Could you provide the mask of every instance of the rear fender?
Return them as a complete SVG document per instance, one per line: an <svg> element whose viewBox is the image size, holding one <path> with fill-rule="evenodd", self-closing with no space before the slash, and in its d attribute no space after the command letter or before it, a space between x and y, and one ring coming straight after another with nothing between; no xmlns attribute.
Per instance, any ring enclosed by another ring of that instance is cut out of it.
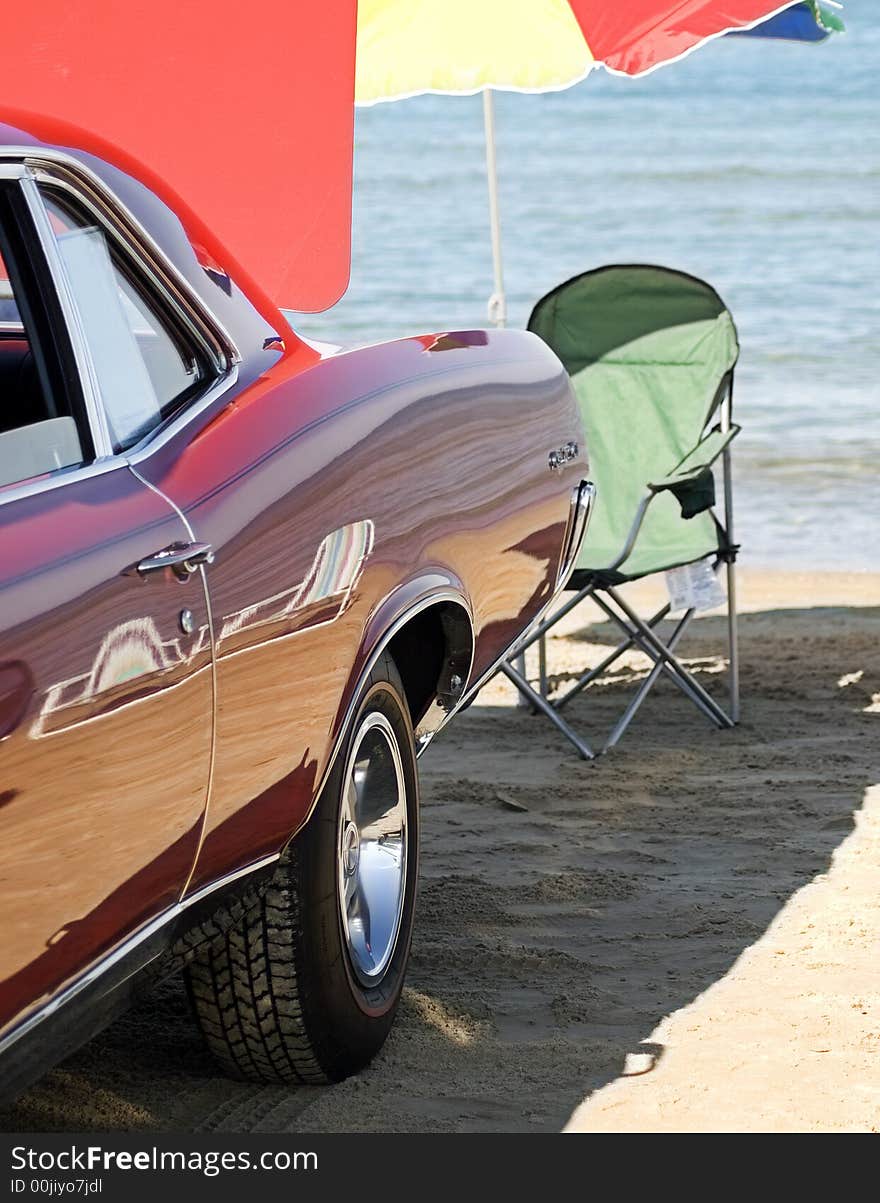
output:
<svg viewBox="0 0 880 1203"><path fill-rule="evenodd" d="M433 697L423 714L413 716L417 752L421 752L457 708L467 690L473 664L474 640L472 611L461 580L446 570L437 568L404 582L389 594L371 615L333 725L332 748L309 810L298 830L302 829L309 820L337 759L344 737L371 672L382 655L409 623L430 608L446 605L464 616L463 620L444 621L448 652L441 667Z"/></svg>

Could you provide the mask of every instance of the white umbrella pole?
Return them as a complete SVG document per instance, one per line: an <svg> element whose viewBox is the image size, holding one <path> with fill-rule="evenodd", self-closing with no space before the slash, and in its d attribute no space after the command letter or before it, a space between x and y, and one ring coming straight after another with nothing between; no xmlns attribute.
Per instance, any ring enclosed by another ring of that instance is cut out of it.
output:
<svg viewBox="0 0 880 1203"><path fill-rule="evenodd" d="M498 191L493 91L487 87L482 92L486 151L486 158L494 279L494 291L488 302L488 313L489 321L500 328L506 324L506 301L504 288Z"/></svg>

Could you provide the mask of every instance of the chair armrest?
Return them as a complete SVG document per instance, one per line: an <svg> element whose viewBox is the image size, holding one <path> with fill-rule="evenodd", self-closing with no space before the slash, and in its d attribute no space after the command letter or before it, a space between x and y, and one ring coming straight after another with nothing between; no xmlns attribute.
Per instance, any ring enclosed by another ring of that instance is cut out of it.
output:
<svg viewBox="0 0 880 1203"><path fill-rule="evenodd" d="M740 426L733 424L725 433L716 428L704 437L679 463L666 477L648 484L648 488L653 492L665 490L675 490L676 486L692 483L700 478L720 456L740 430Z"/></svg>
<svg viewBox="0 0 880 1203"><path fill-rule="evenodd" d="M665 490L671 491L680 504L682 517L687 520L711 508L715 503L715 487L711 466L725 450L741 428L733 424L729 429L723 432L717 428L704 437L679 463L667 476L647 485L652 497Z"/></svg>
<svg viewBox="0 0 880 1203"><path fill-rule="evenodd" d="M679 463L667 476L647 486L648 491L641 500L623 549L608 569L615 571L626 561L633 549L650 504L663 490L670 490L680 503L683 518L689 519L710 508L715 504L714 482L710 470L711 466L724 451L742 427L732 424L728 430L723 432L716 428L703 438Z"/></svg>

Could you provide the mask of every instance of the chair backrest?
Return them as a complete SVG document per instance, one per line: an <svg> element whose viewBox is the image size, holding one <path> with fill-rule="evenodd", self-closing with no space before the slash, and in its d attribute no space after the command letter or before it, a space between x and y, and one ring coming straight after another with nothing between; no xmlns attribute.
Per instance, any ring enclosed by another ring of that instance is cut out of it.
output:
<svg viewBox="0 0 880 1203"><path fill-rule="evenodd" d="M599 489L595 510L577 568L595 571L610 566L621 553L649 481L665 477L697 443L723 399L739 353L735 325L721 298L708 284L687 274L657 266L623 265L598 268L560 285L536 304L527 326L553 348L570 374L585 424L592 476ZM633 550L619 571L622 577L641 576L701 558L719 549L718 530L707 512L685 521L675 497L664 492L652 502Z"/></svg>

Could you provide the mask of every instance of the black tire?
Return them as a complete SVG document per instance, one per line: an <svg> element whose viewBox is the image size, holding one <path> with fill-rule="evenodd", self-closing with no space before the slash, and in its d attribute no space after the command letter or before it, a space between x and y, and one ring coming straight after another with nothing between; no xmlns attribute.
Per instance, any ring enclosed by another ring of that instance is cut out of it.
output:
<svg viewBox="0 0 880 1203"><path fill-rule="evenodd" d="M227 1071L249 1080L317 1083L342 1079L364 1067L382 1047L397 1011L410 949L418 870L418 780L412 726L402 684L393 660L387 654L381 657L365 686L333 768L311 818L286 851L260 903L218 942L187 967L190 995L208 1046ZM337 886L339 829L345 776L352 744L366 717L375 711L384 716L396 739L405 786L406 854L402 909L394 952L380 977L366 986L358 979L343 929Z"/></svg>

